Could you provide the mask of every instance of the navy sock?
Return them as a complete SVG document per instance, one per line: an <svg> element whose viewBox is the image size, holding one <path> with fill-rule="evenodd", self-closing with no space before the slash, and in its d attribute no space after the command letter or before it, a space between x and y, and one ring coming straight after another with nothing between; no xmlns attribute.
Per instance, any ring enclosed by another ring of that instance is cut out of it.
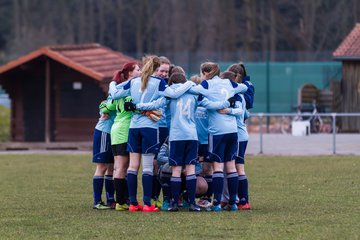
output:
<svg viewBox="0 0 360 240"><path fill-rule="evenodd" d="M172 176L170 182L171 180L171 190L172 200L176 203L178 203L179 199L179 197L181 186L181 177L176 177Z"/></svg>
<svg viewBox="0 0 360 240"><path fill-rule="evenodd" d="M152 183L153 173L151 172L143 172L142 175L143 194L143 200L145 205L151 206L151 202L152 188Z"/></svg>
<svg viewBox="0 0 360 240"><path fill-rule="evenodd" d="M127 178L128 188L129 194L130 204L135 205L137 205L138 204L136 196L137 192L137 173L136 171L128 170L127 173Z"/></svg>
<svg viewBox="0 0 360 240"><path fill-rule="evenodd" d="M154 174L153 178L152 197L154 199L158 199L161 191L161 185L157 175L155 176Z"/></svg>
<svg viewBox="0 0 360 240"><path fill-rule="evenodd" d="M104 177L102 176L93 176L93 192L94 204L97 204L103 201L102 200L101 194L102 196L102 191L104 183Z"/></svg>
<svg viewBox="0 0 360 240"><path fill-rule="evenodd" d="M114 186L113 175L105 175L104 180L105 178L105 187L107 202L107 204L110 204L114 202L114 191L115 193Z"/></svg>
<svg viewBox="0 0 360 240"><path fill-rule="evenodd" d="M233 173L228 173L226 177L227 177L228 188L229 192L229 204L231 205L235 204L238 190L238 173L236 172L231 172Z"/></svg>
<svg viewBox="0 0 360 240"><path fill-rule="evenodd" d="M213 186L212 179L212 175L208 175L204 176L204 177L208 185L208 190L207 188L206 196L209 202L210 200L210 203L212 198L213 192Z"/></svg>
<svg viewBox="0 0 360 240"><path fill-rule="evenodd" d="M195 204L196 185L196 183L197 179L195 174L191 175L188 175L186 178L186 184L188 195L189 203L191 204Z"/></svg>
<svg viewBox="0 0 360 240"><path fill-rule="evenodd" d="M171 197L171 190L170 186L171 184L170 180L171 178L171 174L167 174L163 173L162 172L160 182L161 180L161 185L163 193L163 200L166 201L164 200L170 201Z"/></svg>
<svg viewBox="0 0 360 240"><path fill-rule="evenodd" d="M238 191L239 203L242 205L246 205L244 204L248 203L248 179L246 175L239 175L238 180Z"/></svg>
<svg viewBox="0 0 360 240"><path fill-rule="evenodd" d="M221 200L222 192L223 190L224 174L223 172L214 172L213 175L213 188L214 196L213 205L216 206L220 204Z"/></svg>

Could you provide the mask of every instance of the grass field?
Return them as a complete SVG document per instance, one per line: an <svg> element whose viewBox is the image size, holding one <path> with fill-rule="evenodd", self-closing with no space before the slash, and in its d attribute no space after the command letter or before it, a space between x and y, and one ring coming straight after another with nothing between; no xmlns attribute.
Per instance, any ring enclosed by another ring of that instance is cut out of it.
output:
<svg viewBox="0 0 360 240"><path fill-rule="evenodd" d="M174 239L360 239L360 158L339 156L331 157L248 157L247 162L247 173L250 182L250 198L253 210L244 212L198 213L181 212L177 213L134 213L110 211L97 211L92 209L92 175L95 167L90 161L90 155L0 155L0 239Z"/></svg>

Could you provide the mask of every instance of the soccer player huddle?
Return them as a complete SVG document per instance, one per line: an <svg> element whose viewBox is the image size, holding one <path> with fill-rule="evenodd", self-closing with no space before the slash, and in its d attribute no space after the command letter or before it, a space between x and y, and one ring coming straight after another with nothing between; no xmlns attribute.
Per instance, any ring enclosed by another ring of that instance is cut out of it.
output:
<svg viewBox="0 0 360 240"><path fill-rule="evenodd" d="M93 161L96 165L93 184L94 209L114 209L120 211L131 211L156 212L160 210L175 212L187 207L189 211L218 211L226 210L233 211L250 209L248 193L248 182L244 166L248 136L245 121L249 116L248 110L253 107L254 88L243 64L233 64L222 74L218 64L211 62L201 63L199 76L194 76L187 80L185 72L181 67L172 65L166 57L148 56L143 58L142 68L135 62L126 63L115 75L109 86L109 97L99 105L100 117L94 132ZM141 163L142 169L142 179L143 199L142 203L137 200L138 176ZM106 205L102 200L102 191L105 185ZM163 203L159 199L161 189L163 193Z"/></svg>

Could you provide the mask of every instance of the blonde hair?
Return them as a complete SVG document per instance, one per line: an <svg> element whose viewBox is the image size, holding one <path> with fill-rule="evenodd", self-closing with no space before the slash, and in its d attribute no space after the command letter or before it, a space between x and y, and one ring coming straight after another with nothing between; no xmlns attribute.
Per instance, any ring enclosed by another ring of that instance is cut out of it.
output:
<svg viewBox="0 0 360 240"><path fill-rule="evenodd" d="M201 63L200 69L201 73L208 79L210 79L220 74L220 70L219 65L213 62L206 62L202 64Z"/></svg>
<svg viewBox="0 0 360 240"><path fill-rule="evenodd" d="M147 88L147 84L149 80L149 78L156 70L160 65L160 58L154 55L152 56L147 56L143 58L143 65L141 77L141 91L143 91Z"/></svg>

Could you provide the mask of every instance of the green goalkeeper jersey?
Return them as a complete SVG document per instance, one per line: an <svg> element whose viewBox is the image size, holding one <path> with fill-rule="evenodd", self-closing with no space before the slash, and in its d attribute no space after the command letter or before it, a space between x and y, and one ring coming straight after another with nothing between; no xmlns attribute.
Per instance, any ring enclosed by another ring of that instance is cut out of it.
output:
<svg viewBox="0 0 360 240"><path fill-rule="evenodd" d="M113 100L108 102L106 107L110 110L116 110L116 116L114 120L114 122L111 129L111 144L114 145L125 143L127 143L128 139L129 128L132 116L132 112L128 112L124 110L124 102L126 101L130 101L132 97L127 97L116 100Z"/></svg>

